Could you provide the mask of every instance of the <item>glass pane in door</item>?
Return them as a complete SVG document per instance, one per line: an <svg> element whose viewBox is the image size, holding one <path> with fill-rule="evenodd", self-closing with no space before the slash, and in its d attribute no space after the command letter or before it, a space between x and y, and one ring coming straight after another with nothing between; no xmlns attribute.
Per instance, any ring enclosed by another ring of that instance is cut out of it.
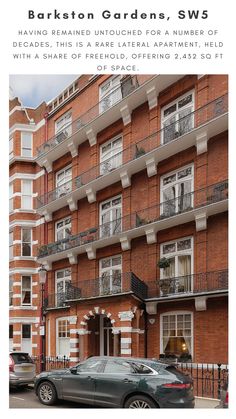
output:
<svg viewBox="0 0 236 419"><path fill-rule="evenodd" d="M191 256L189 255L185 255L181 256L178 256L178 275L177 292L190 292L191 290Z"/></svg>
<svg viewBox="0 0 236 419"><path fill-rule="evenodd" d="M188 209L191 209L192 205L192 201L191 186L192 182L191 180L187 180L189 181L182 182L178 184L178 212L180 212L184 211Z"/></svg>

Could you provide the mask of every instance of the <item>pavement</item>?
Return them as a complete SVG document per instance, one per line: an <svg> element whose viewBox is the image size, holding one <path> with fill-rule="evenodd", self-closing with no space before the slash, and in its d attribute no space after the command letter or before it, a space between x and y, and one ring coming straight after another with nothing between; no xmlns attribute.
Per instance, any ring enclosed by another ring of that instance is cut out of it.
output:
<svg viewBox="0 0 236 419"><path fill-rule="evenodd" d="M52 409L69 408L94 408L94 407L73 402L63 401L58 402L55 406L46 406L40 403L38 399L33 390L33 386L28 386L28 388L13 388L10 390L9 401L9 408L42 408ZM195 400L195 408L199 408L206 409L215 408L219 404L219 400L196 397Z"/></svg>

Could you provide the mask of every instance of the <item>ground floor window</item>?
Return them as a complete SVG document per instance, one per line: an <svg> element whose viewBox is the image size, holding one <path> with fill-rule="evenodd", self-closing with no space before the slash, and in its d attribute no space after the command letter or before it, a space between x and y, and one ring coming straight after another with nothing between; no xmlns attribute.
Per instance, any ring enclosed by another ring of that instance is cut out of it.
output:
<svg viewBox="0 0 236 419"><path fill-rule="evenodd" d="M57 319L57 340L56 344L57 352L57 356L65 356L69 357L70 355L70 326L69 319L65 317L66 318L61 318Z"/></svg>
<svg viewBox="0 0 236 419"><path fill-rule="evenodd" d="M9 351L12 351L13 349L13 324L10 324L9 327Z"/></svg>
<svg viewBox="0 0 236 419"><path fill-rule="evenodd" d="M161 317L160 332L161 338L161 345L160 350L162 355L172 358L185 359L191 359L193 352L193 324L192 313L187 312L185 313L181 312L179 313L173 313L163 314Z"/></svg>

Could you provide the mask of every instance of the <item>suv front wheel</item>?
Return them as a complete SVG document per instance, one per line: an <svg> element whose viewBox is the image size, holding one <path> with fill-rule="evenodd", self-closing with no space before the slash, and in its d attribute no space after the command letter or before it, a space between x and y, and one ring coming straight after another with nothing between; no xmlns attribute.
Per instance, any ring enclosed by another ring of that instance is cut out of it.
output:
<svg viewBox="0 0 236 419"><path fill-rule="evenodd" d="M41 383L40 384L38 388L37 393L40 402L46 405L54 405L57 400L57 394L54 386L49 381L45 381Z"/></svg>

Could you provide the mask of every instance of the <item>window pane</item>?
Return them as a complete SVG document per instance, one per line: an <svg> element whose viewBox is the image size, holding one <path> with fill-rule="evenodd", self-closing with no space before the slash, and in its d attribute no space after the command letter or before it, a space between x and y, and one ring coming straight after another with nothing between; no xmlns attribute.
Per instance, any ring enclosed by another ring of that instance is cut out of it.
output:
<svg viewBox="0 0 236 419"><path fill-rule="evenodd" d="M27 243L31 242L31 229L22 229L22 241L25 242L29 242Z"/></svg>
<svg viewBox="0 0 236 419"><path fill-rule="evenodd" d="M173 105L167 108L164 112L164 117L166 117L176 111L176 104Z"/></svg>
<svg viewBox="0 0 236 419"><path fill-rule="evenodd" d="M176 247L176 243L171 243L169 244L163 245L163 254L165 254L175 252Z"/></svg>
<svg viewBox="0 0 236 419"><path fill-rule="evenodd" d="M22 144L22 148L31 148L32 142L32 134L27 132L22 132L21 135Z"/></svg>
<svg viewBox="0 0 236 419"><path fill-rule="evenodd" d="M23 276L22 279L22 289L31 289L31 277L25 276Z"/></svg>
<svg viewBox="0 0 236 419"><path fill-rule="evenodd" d="M113 361L108 361L105 368L105 373L125 373L131 373L132 371L131 366L128 362L124 361L115 360Z"/></svg>
<svg viewBox="0 0 236 419"><path fill-rule="evenodd" d="M22 327L22 338L31 338L31 325L25 324L23 324Z"/></svg>
<svg viewBox="0 0 236 419"><path fill-rule="evenodd" d="M182 170L178 172L178 179L180 179L187 176L191 175L192 171L192 167L188 167L188 168Z"/></svg>
<svg viewBox="0 0 236 419"><path fill-rule="evenodd" d="M12 339L13 337L13 325L11 325L13 324L9 325L9 338Z"/></svg>
<svg viewBox="0 0 236 419"><path fill-rule="evenodd" d="M30 196L22 196L22 209L32 209L32 197Z"/></svg>
<svg viewBox="0 0 236 419"><path fill-rule="evenodd" d="M186 240L181 240L177 242L177 250L179 251L189 249L191 249L191 239L184 239Z"/></svg>
<svg viewBox="0 0 236 419"><path fill-rule="evenodd" d="M187 105L187 104L192 102L192 94L189 95L182 99L178 102L178 108L182 108L182 107Z"/></svg>
<svg viewBox="0 0 236 419"><path fill-rule="evenodd" d="M22 183L22 193L25 195L30 195L32 192L32 181L28 180L23 180Z"/></svg>

